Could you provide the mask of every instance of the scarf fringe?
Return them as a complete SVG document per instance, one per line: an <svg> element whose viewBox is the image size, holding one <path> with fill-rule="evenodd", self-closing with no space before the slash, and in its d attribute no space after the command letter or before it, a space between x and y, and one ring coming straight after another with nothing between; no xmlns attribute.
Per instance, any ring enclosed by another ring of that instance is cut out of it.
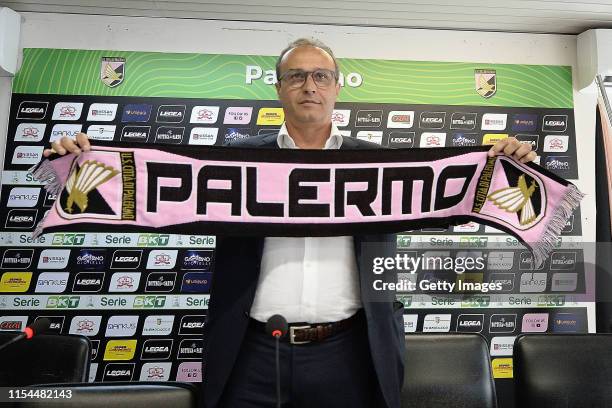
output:
<svg viewBox="0 0 612 408"><path fill-rule="evenodd" d="M562 230L565 226L567 221L578 206L584 195L575 185L569 184L567 190L555 210L542 236L538 242L529 243L531 247L531 251L533 255L534 265L536 269L542 265L548 257L550 253L556 246Z"/></svg>
<svg viewBox="0 0 612 408"><path fill-rule="evenodd" d="M28 170L36 180L42 183L45 190L52 195L59 195L63 189L63 185L61 182L49 160L45 159L32 167ZM43 230L44 222L49 212L48 210L43 217L38 223L32 234L32 238L37 238L42 234Z"/></svg>

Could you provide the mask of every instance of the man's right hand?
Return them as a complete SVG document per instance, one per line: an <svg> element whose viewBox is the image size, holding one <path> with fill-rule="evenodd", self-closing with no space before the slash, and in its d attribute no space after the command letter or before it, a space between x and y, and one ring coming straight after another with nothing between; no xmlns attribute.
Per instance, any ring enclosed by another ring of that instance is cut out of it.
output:
<svg viewBox="0 0 612 408"><path fill-rule="evenodd" d="M50 156L52 153L56 153L60 155L64 155L68 153L73 153L78 156L82 151L88 152L91 148L91 146L87 134L83 133L78 133L75 140L67 137L63 137L57 141L52 143L50 149L45 149L42 156L46 157Z"/></svg>

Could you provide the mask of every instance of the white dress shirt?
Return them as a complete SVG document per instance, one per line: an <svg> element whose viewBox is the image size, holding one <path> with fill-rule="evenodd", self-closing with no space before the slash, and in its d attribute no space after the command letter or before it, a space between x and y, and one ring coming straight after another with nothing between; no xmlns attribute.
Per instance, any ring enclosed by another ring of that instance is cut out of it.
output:
<svg viewBox="0 0 612 408"><path fill-rule="evenodd" d="M289 323L296 322L304 322L313 323L338 321L350 317L362 306L358 273L352 236L339 237L300 237L296 238L278 237L265 237L259 279L250 313L251 317L265 323L269 317L275 314L283 315ZM279 132L277 142L280 148L297 148L284 123ZM336 126L332 124L331 133L323 149L339 149L342 143L342 137Z"/></svg>

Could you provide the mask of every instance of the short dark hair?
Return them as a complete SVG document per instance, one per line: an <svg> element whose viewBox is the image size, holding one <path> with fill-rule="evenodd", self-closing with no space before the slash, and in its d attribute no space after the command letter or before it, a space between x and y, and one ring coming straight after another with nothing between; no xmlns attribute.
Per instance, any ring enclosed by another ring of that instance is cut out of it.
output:
<svg viewBox="0 0 612 408"><path fill-rule="evenodd" d="M298 47L307 46L319 48L326 52L332 59L334 61L336 82L337 82L339 78L339 68L338 63L331 49L326 45L322 42L316 39L312 38L300 38L290 43L280 54L277 60L275 68L276 68L276 72L277 82L280 77L280 68L281 62L286 53Z"/></svg>

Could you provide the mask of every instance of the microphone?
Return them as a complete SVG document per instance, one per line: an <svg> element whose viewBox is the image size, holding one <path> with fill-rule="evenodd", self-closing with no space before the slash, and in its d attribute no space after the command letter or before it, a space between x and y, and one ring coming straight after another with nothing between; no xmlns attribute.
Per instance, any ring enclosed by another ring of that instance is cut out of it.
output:
<svg viewBox="0 0 612 408"><path fill-rule="evenodd" d="M281 406L281 398L280 375L280 368L279 345L279 340L286 335L288 328L288 324L285 318L281 315L276 314L272 316L267 320L265 329L268 334L272 336L276 339L275 345L276 353L276 380L277 402L277 407L280 408Z"/></svg>
<svg viewBox="0 0 612 408"><path fill-rule="evenodd" d="M1 350L14 343L24 338L28 340L36 335L41 334L48 330L52 322L48 319L43 317L44 318L37 319L36 321L26 328L16 336L4 344L0 345L0 350Z"/></svg>

